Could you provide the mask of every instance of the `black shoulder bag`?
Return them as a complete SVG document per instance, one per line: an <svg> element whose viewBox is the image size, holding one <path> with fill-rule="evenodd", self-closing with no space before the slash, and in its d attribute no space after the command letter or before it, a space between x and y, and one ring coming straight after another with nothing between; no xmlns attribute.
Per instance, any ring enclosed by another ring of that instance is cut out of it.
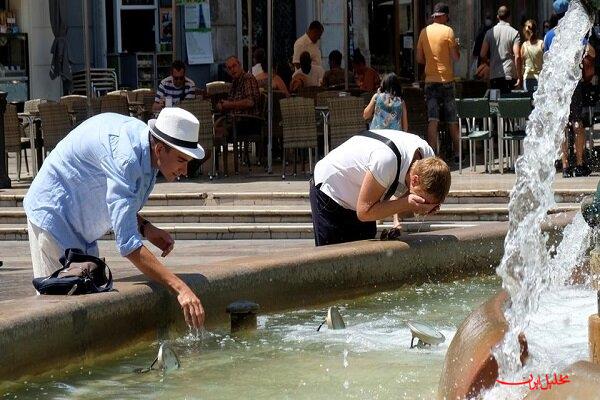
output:
<svg viewBox="0 0 600 400"><path fill-rule="evenodd" d="M362 132L357 135L367 137L378 140L384 143L393 151L396 156L397 160L397 169L395 178L391 185L388 189L384 197L384 201L390 199L395 192L398 186L399 182L398 180L401 168L401 156L397 147L393 141L383 136L368 130Z"/></svg>
<svg viewBox="0 0 600 400"><path fill-rule="evenodd" d="M53 295L74 295L104 292L112 290L112 274L104 260L94 256L84 254L83 250L71 248L65 251L65 255L60 258L60 263L64 266L47 277L42 277L33 279L32 284L40 294Z"/></svg>

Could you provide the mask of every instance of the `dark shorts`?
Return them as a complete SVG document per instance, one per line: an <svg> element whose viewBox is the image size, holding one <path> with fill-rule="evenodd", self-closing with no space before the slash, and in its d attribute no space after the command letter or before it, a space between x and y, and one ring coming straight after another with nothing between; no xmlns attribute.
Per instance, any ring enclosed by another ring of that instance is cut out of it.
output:
<svg viewBox="0 0 600 400"><path fill-rule="evenodd" d="M582 81L579 81L573 93L570 106L569 122L581 122L583 119L583 86L586 84Z"/></svg>
<svg viewBox="0 0 600 400"><path fill-rule="evenodd" d="M437 121L442 120L446 122L457 122L457 114L455 98L455 86L453 82L451 83L425 83L425 97L427 105L428 119L430 121ZM440 108L441 112L442 117L440 117Z"/></svg>
<svg viewBox="0 0 600 400"><path fill-rule="evenodd" d="M357 216L356 211L347 209L341 206L315 186L312 178L310 181L310 190L309 194L316 246L320 246L375 238L377 230L375 221L367 222L360 221Z"/></svg>

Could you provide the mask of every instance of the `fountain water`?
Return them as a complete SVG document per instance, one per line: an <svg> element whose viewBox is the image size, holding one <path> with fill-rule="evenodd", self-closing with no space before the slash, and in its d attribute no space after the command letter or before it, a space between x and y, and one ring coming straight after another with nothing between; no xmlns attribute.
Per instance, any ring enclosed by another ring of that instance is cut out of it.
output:
<svg viewBox="0 0 600 400"><path fill-rule="evenodd" d="M499 366L499 379L511 382L522 380L523 373L520 357L519 333L525 332L532 316L538 310L540 295L553 284L563 284L573 265L569 263L585 250L584 244L574 249L566 243L558 249L558 256L553 261L547 246L547 236L542 231L541 226L554 202L551 186L554 179L554 161L559 154L567 121L572 94L581 76L580 64L584 49L581 39L585 37L592 25L589 9L595 6L590 0L584 4L578 0L572 0L568 11L559 24L553 44L544 59L544 67L539 79L540 83L534 97L534 108L527 125L527 134L524 144L524 155L518 159L515 167L517 179L509 202L509 230L505 242L505 253L497 272L503 280L503 286L511 300L505 312L508 328L503 341L493 352ZM583 235L581 243L586 244L589 230L579 215L574 221L574 227L569 229ZM568 260L561 258L561 250L568 254L572 257ZM496 392L489 398L499 398Z"/></svg>

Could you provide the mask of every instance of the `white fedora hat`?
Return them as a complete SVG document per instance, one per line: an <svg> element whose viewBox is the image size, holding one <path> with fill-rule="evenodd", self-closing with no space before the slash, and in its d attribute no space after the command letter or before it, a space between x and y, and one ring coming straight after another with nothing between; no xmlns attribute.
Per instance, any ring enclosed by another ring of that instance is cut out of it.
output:
<svg viewBox="0 0 600 400"><path fill-rule="evenodd" d="M147 122L152 135L169 146L185 154L197 159L204 158L205 153L203 148L198 144L199 130L199 121L192 113L177 107L169 107L162 110L156 119L152 119Z"/></svg>

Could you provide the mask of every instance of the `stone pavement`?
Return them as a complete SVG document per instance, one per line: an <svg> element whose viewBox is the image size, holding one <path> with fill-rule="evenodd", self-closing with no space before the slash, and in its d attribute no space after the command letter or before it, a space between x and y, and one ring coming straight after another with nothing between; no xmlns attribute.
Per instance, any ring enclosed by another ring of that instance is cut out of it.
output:
<svg viewBox="0 0 600 400"><path fill-rule="evenodd" d="M220 262L246 256L261 256L267 258L277 252L281 253L298 251L303 252L314 248L314 240L297 239L286 240L227 240L219 241L181 240L176 242L173 252L161 260L168 267L176 271L180 269L187 269L191 267L218 266ZM11 300L35 294L31 281L32 277L32 271L29 245L27 241L0 241L0 260L4 261L0 269L0 302ZM141 274L127 259L120 256L113 241L103 240L98 242L101 256L105 257L116 281ZM158 258L161 253L148 243L148 247Z"/></svg>
<svg viewBox="0 0 600 400"><path fill-rule="evenodd" d="M252 240L178 240L173 254L164 260L167 266L173 268L182 267L216 265L222 261L249 255L268 256L279 250L288 250L309 249L314 247L312 239L290 239L268 240L254 239ZM308 192L308 176L302 175L281 180L280 174L267 175L257 173L253 176L236 176L209 181L206 176L195 179L172 183L158 182L153 193L236 193L265 192ZM4 261L4 266L0 267L0 301L32 295L29 247L27 241L0 241L0 260ZM478 190L510 190L515 182L514 173L498 174L488 174L463 170L462 175L453 170L451 191ZM119 256L112 241L100 241L101 252L113 269L117 279L140 274L126 259ZM589 177L564 179L558 173L554 183L555 190L594 190L600 178L598 172ZM9 194L25 194L31 180L31 176L25 177L20 183L15 180L14 156L9 160L13 189L0 189L0 195Z"/></svg>

